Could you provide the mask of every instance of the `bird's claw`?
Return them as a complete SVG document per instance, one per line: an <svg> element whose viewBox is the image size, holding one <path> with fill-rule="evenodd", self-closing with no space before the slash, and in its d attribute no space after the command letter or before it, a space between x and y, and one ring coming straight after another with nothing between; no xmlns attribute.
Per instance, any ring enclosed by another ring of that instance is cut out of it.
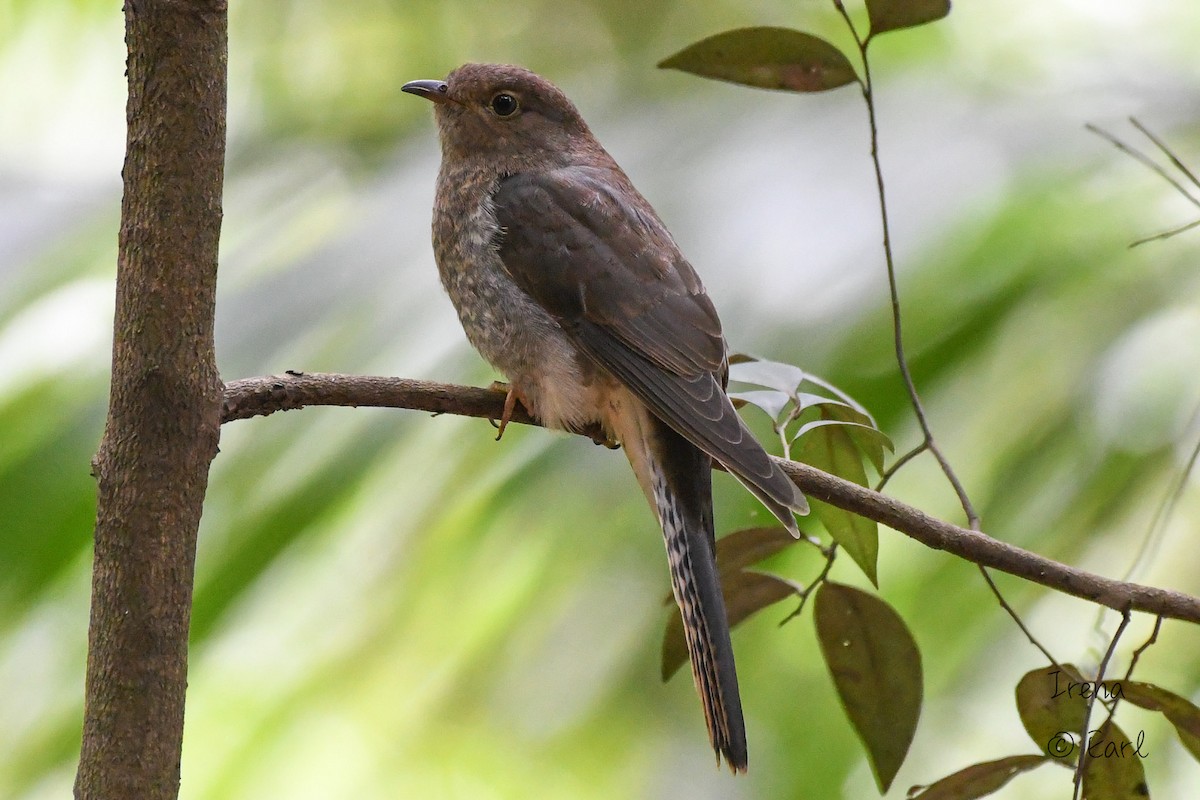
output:
<svg viewBox="0 0 1200 800"><path fill-rule="evenodd" d="M514 386L509 386L506 395L501 418L497 430L496 441L500 441L503 436L516 405L517 399L517 392Z"/></svg>
<svg viewBox="0 0 1200 800"><path fill-rule="evenodd" d="M499 381L494 381L489 385L488 389L495 392L504 393L505 397L501 418L498 422L492 421L497 428L496 441L501 441L508 424L511 420L518 402L525 406L524 401L515 385Z"/></svg>
<svg viewBox="0 0 1200 800"><path fill-rule="evenodd" d="M592 440L596 445L603 446L611 450L620 449L621 445L619 441L601 431L592 431L591 436Z"/></svg>

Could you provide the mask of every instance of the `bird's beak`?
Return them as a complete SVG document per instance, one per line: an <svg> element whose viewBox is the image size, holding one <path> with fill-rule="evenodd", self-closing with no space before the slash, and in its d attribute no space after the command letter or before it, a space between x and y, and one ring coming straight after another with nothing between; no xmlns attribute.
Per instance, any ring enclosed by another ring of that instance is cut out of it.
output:
<svg viewBox="0 0 1200 800"><path fill-rule="evenodd" d="M438 104L443 104L451 102L448 93L448 86L445 81L437 80L415 80L402 85L402 91L419 96Z"/></svg>

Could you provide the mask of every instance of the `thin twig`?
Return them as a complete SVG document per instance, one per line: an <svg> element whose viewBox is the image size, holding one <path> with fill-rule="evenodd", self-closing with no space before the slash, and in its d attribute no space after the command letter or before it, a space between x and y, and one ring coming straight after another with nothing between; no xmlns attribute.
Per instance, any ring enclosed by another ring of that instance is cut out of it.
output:
<svg viewBox="0 0 1200 800"><path fill-rule="evenodd" d="M841 0L833 0L834 6L842 17L846 24L853 38L860 53L864 53L867 46L867 41L860 36Z"/></svg>
<svg viewBox="0 0 1200 800"><path fill-rule="evenodd" d="M1169 590L1113 580L1057 562L974 531L935 518L900 501L801 463L774 459L802 491L816 499L879 522L927 546L1118 611L1126 608L1200 624L1200 598ZM222 419L223 423L312 405L367 406L403 408L492 419L500 418L504 401L503 394L491 390L387 377L295 373L238 380L225 385ZM514 414L513 421L537 425L525 415ZM591 430L580 433L592 438Z"/></svg>
<svg viewBox="0 0 1200 800"><path fill-rule="evenodd" d="M927 449L937 461L941 470L957 496L972 530L981 531L981 521L963 485L936 441L910 370L903 343L902 315L895 261L891 243L890 225L884 178L879 150L879 140L868 49L870 37L863 39L858 33L841 0L834 0L835 6L849 28L858 48L863 66L863 78L860 85L868 113L872 160L876 181L892 315L894 347L898 368L923 435L923 441L885 472L877 486L881 489L902 465ZM1046 648L1039 642L1005 598L983 565L979 565L980 572L1000 605L1009 615L1033 645L1054 661Z"/></svg>
<svg viewBox="0 0 1200 800"><path fill-rule="evenodd" d="M1137 553L1129 567L1122 576L1122 580L1131 581L1152 558L1161 542L1170 519L1189 482L1190 477L1200 457L1200 436L1197 440L1184 467L1176 478L1173 485L1158 506L1147 529ZM1191 430L1200 420L1200 403L1195 408L1185 430ZM1094 630L1100 634L1106 610L1100 609L1094 625Z"/></svg>
<svg viewBox="0 0 1200 800"><path fill-rule="evenodd" d="M963 509L970 527L976 530L980 529L980 520L960 480L937 444L909 368L903 344L902 317L894 255L891 243L890 225L884 178L879 150L879 139L868 50L869 39L865 40L860 36L841 0L834 0L835 6L846 23L857 45L863 66L863 78L859 82L868 113L872 163L874 169L882 229L882 235L892 314L894 347L899 370L924 438L921 448L926 449L933 454L946 478L951 485Z"/></svg>
<svg viewBox="0 0 1200 800"><path fill-rule="evenodd" d="M791 409L781 422L772 422L773 429L780 441L784 459L791 461L791 448L793 441L788 435L787 426L800 417L804 410L793 393ZM816 547L826 558L830 558L832 550L828 550L824 547L820 538L812 535L803 535L802 540ZM836 542L831 547L836 550Z"/></svg>
<svg viewBox="0 0 1200 800"><path fill-rule="evenodd" d="M1189 482L1191 475L1200 459L1200 437L1198 437L1183 468L1157 510L1136 557L1123 577L1124 581L1132 579L1148 560L1152 559L1154 551L1160 543L1166 528ZM1200 419L1200 403L1194 409L1186 429L1193 428Z"/></svg>
<svg viewBox="0 0 1200 800"><path fill-rule="evenodd" d="M788 437L787 426L789 425L799 417L802 412L798 399L795 398L793 391L792 406L785 418L780 422L773 422L773 428L780 440L784 458L791 460L791 450L792 440Z"/></svg>
<svg viewBox="0 0 1200 800"><path fill-rule="evenodd" d="M1156 620L1150 635L1138 648L1133 651L1128 667L1124 675L1120 680L1121 683L1130 681L1141 655L1152 645L1156 642L1164 618L1159 615ZM1108 710L1108 714L1104 722L1100 729L1107 729L1114 718L1123 696L1121 692L1113 691L1112 703Z"/></svg>
<svg viewBox="0 0 1200 800"><path fill-rule="evenodd" d="M1183 224L1155 234L1134 241L1128 246L1131 248L1155 241L1167 239L1197 227L1200 227L1200 218L1191 222Z"/></svg>
<svg viewBox="0 0 1200 800"><path fill-rule="evenodd" d="M1186 176L1195 187L1200 188L1200 181L1192 172L1175 154L1171 149L1135 117L1129 117L1131 124L1152 141L1180 172Z"/></svg>
<svg viewBox="0 0 1200 800"><path fill-rule="evenodd" d="M1110 142L1114 147L1132 157L1159 175L1194 205L1200 208L1200 200L1194 196L1178 181L1172 176L1160 165L1140 150L1126 144L1108 132L1088 122L1085 128Z"/></svg>
<svg viewBox="0 0 1200 800"><path fill-rule="evenodd" d="M1073 800L1080 800L1083 787L1083 779L1089 754L1088 750L1089 742L1089 724L1095 702L1100 693L1100 686L1103 681L1106 668L1124 631L1129 624L1131 618L1130 609L1122 609L1122 618L1099 665L1095 679L1096 690L1088 700L1083 721L1081 736L1080 753L1075 770Z"/></svg>
<svg viewBox="0 0 1200 800"><path fill-rule="evenodd" d="M1027 627L1017 613L1007 602L1001 593L987 569L981 565L977 565L981 574L1001 606L1009 615L1031 643L1040 650L1050 663L1055 664L1060 663L1038 640Z"/></svg>
<svg viewBox="0 0 1200 800"><path fill-rule="evenodd" d="M917 456L926 451L927 445L925 441L905 453L899 457L885 470L875 488L876 491L881 491L901 467Z"/></svg>
<svg viewBox="0 0 1200 800"><path fill-rule="evenodd" d="M1163 620L1163 616L1157 616L1151 633L1147 640L1132 653L1130 663L1122 680L1131 680L1135 668L1140 658L1145 651L1156 642Z"/></svg>
<svg viewBox="0 0 1200 800"><path fill-rule="evenodd" d="M899 371L909 396L916 417L925 439L924 445L934 456L958 498L971 528L979 530L980 520L963 486L936 441L910 371L904 349L902 330L902 316L894 258L891 245L889 216L887 209L884 181L878 147L878 135L869 68L864 66L865 84L863 92L867 102L871 142L871 153L879 196L884 248L892 310L894 347Z"/></svg>
<svg viewBox="0 0 1200 800"><path fill-rule="evenodd" d="M780 622L780 627L802 613L809 597L826 579L836 559L837 549L836 541L825 553L825 564L820 572L804 591L798 593L800 600L797 608Z"/></svg>
<svg viewBox="0 0 1200 800"><path fill-rule="evenodd" d="M1200 200L1156 162L1144 153L1118 139L1113 135L1091 124L1087 124L1085 128L1107 140L1121 151L1129 155L1164 179L1193 205L1200 207ZM1180 172L1196 187L1200 189L1200 182L1195 175L1175 154L1166 144L1134 117L1130 117L1130 122L1157 147ZM1200 225L1200 220L1195 220L1134 241L1128 246L1132 248L1154 241L1163 240L1185 232Z"/></svg>
<svg viewBox="0 0 1200 800"><path fill-rule="evenodd" d="M1164 618L1159 615L1156 620L1150 635L1138 648L1133 651L1127 670L1120 682L1126 682L1131 680L1136 666L1142 655L1148 648L1156 642ZM1114 691L1111 704L1106 719L1101 728L1106 728L1112 721L1123 696L1121 692Z"/></svg>

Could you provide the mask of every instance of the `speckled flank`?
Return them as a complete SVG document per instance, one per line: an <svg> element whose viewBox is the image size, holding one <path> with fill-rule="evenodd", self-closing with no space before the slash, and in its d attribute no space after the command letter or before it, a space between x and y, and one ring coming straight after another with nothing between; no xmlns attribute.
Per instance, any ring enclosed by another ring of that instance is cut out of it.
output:
<svg viewBox="0 0 1200 800"><path fill-rule="evenodd" d="M482 189L469 187L464 177L447 170L444 163L438 184L439 202L435 205L434 246L441 279L472 345L516 387L528 410L548 427L578 430L595 421L601 401L595 368L582 361L555 321L511 280L494 248L499 232L491 199L495 184ZM472 208L468 215L451 215L448 208ZM553 382L544 381L543 376L556 376Z"/></svg>

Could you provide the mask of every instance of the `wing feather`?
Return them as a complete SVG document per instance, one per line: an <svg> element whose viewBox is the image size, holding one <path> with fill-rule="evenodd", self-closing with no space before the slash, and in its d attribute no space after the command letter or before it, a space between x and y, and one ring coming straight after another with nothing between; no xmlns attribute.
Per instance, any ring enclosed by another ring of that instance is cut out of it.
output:
<svg viewBox="0 0 1200 800"><path fill-rule="evenodd" d="M725 393L726 349L718 316L693 268L682 256L668 232L618 168L570 167L547 172L517 174L502 180L493 198L500 231L497 250L513 281L551 314L583 353L627 386L656 416L728 469L794 531L796 526L789 509L806 509L802 495L750 434Z"/></svg>

